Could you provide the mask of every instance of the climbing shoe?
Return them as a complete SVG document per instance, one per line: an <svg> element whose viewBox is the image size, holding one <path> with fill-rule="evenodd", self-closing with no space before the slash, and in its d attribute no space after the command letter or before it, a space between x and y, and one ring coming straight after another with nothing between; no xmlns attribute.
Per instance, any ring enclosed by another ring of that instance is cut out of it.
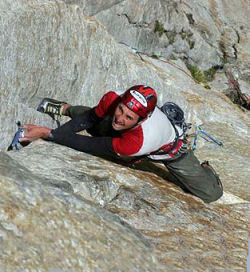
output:
<svg viewBox="0 0 250 272"><path fill-rule="evenodd" d="M38 106L37 111L44 113L46 113L50 115L50 116L54 115L58 115L61 116L62 114L63 109L63 105L67 103L65 102L64 102L49 98L44 98Z"/></svg>

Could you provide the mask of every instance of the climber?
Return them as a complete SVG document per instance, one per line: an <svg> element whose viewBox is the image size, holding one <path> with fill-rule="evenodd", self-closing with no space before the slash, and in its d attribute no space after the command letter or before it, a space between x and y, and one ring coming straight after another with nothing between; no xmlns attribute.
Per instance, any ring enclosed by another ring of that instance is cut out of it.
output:
<svg viewBox="0 0 250 272"><path fill-rule="evenodd" d="M200 164L192 150L185 149L185 140L181 128L177 126L175 127L164 113L160 109L157 105L157 96L155 90L147 86L142 85L138 85L130 88L120 96L114 92L109 92L104 95L96 107L91 108L83 106L72 106L67 103L48 98L44 98L38 106L38 111L49 114L62 115L68 116L72 119L56 129L52 129L29 124L23 125L26 131L20 141L32 141L41 138L84 152L96 155L117 157L122 158L137 158L146 157L151 160L162 162L171 174L173 181L185 191L190 193L200 198L205 202L209 203L218 199L222 196L223 192L222 186L219 177L211 166L206 162ZM81 135L77 133L85 129L92 136Z"/></svg>

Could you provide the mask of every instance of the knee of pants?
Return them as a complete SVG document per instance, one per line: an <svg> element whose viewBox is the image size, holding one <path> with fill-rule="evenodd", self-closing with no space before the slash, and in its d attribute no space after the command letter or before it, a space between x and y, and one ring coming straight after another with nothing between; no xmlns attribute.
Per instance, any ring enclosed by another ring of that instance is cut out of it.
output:
<svg viewBox="0 0 250 272"><path fill-rule="evenodd" d="M214 179L206 179L206 183L203 179L198 182L193 184L186 184L180 183L182 184L176 184L178 185L185 191L190 193L198 197L206 203L214 202L215 201L219 199L223 194L223 189L220 180Z"/></svg>
<svg viewBox="0 0 250 272"><path fill-rule="evenodd" d="M219 199L223 194L223 189L220 181L215 181L217 182L211 181L212 182L208 184L204 191L204 195L200 198L205 202L208 203L213 202Z"/></svg>

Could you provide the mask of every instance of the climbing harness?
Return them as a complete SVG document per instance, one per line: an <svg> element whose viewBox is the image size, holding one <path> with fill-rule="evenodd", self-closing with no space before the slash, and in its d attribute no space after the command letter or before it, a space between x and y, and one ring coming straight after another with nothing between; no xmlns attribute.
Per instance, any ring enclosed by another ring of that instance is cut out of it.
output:
<svg viewBox="0 0 250 272"><path fill-rule="evenodd" d="M191 123L186 123L184 116L184 113L180 107L176 104L172 102L166 102L160 109L168 118L173 126L175 130L176 136L172 146L171 150L166 153L171 153L177 146L178 143L182 136L183 140L183 143L181 147L178 152L181 153L185 153L188 149L192 149L193 151L197 149L197 145L198 135L207 141L212 142L220 146L223 146L223 142L220 140L215 138L206 132L202 127L202 125L195 125L195 133L188 135L187 132L191 127ZM175 126L179 126L183 131L183 132L180 136ZM186 139L190 137L194 137L192 142L191 143Z"/></svg>
<svg viewBox="0 0 250 272"><path fill-rule="evenodd" d="M195 125L195 133L189 135L190 137L194 136L194 138L192 142L192 147L191 147L193 151L197 149L197 144L198 136L200 136L207 141L212 142L220 146L223 146L223 142L220 140L215 138L202 129L202 125Z"/></svg>

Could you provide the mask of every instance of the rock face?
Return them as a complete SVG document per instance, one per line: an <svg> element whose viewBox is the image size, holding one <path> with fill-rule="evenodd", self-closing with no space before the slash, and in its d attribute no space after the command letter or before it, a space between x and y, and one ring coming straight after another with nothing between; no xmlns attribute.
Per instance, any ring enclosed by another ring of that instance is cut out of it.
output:
<svg viewBox="0 0 250 272"><path fill-rule="evenodd" d="M0 100L1 139L0 146L0 181L1 187L0 216L0 270L11 271L85 271L245 271L249 230L250 191L249 168L249 112L235 105L223 93L228 87L224 70L218 71L213 82L200 85L191 75L183 61L187 59L190 63L205 70L213 66L221 65L237 74L242 90L249 90L249 27L248 23L249 7L246 1L234 1L229 4L219 1L202 1L189 3L168 1L49 1L5 0L0 2ZM162 165L145 164L132 168L41 141L36 142L18 152L5 152L16 129L15 122L35 123L51 127L55 126L49 117L37 112L36 108L42 97L52 97L74 104L95 105L104 93L110 90L122 92L132 85L141 83L149 85L157 90L160 105L167 100L176 102L184 109L188 121L197 124L203 123L205 130L225 143L222 148L199 137L197 155L201 160L208 159L219 173L225 190L224 197L215 203L207 205L196 198L183 192L169 181ZM162 59L151 58L144 53L166 57ZM135 47L143 53L137 54L130 47ZM226 66L222 61L222 56L227 61ZM171 56L177 59L165 59Z"/></svg>
<svg viewBox="0 0 250 272"><path fill-rule="evenodd" d="M237 78L240 80L243 91L250 95L249 86L250 71L249 68L250 37L249 20L250 9L249 2L244 0L239 1L235 0L226 3L220 0L200 1L192 1L187 3L182 1L175 1L125 0L120 3L116 3L108 9L104 9L94 16L106 26L110 34L114 36L116 40L149 55L153 56L162 57L166 59L182 59L192 67L197 67L210 73L214 70L221 69L225 66L225 63L236 66L238 71Z"/></svg>
<svg viewBox="0 0 250 272"><path fill-rule="evenodd" d="M127 0L115 5L111 8L99 12L96 17L106 25L111 33L120 41L126 42L140 50L146 51L151 54L167 57L172 55L178 58L185 56L192 59L195 64L202 65L205 69L215 65L221 65L222 58L226 58L237 59L238 54L244 53L237 49L241 44L249 41L249 36L245 37L248 28L249 4L247 1L232 1L229 3L225 3L219 0L211 1L193 1L188 3L181 1L133 1Z"/></svg>
<svg viewBox="0 0 250 272"><path fill-rule="evenodd" d="M249 202L227 196L216 203L208 205L193 196L183 193L179 188L167 181L161 168L150 164L143 165L138 169L133 169L50 143L38 141L17 152L1 153L1 248L1 268L5 271L14 271L18 268L29 269L33 271L50 271L53 267L64 271L149 271L217 271L227 269L244 271L247 253L247 238L249 234L249 217L250 207Z"/></svg>
<svg viewBox="0 0 250 272"><path fill-rule="evenodd" d="M72 192L73 187L67 182L56 178L56 173L48 171L50 179L46 180L46 176L38 175L33 171L18 163L6 154L0 153L1 160L0 167L1 173L0 177L1 185L1 261L0 268L4 271L54 271L55 268L62 271L160 271L152 248L139 232L122 221L117 217L93 204ZM94 180L86 175L81 182Z"/></svg>

